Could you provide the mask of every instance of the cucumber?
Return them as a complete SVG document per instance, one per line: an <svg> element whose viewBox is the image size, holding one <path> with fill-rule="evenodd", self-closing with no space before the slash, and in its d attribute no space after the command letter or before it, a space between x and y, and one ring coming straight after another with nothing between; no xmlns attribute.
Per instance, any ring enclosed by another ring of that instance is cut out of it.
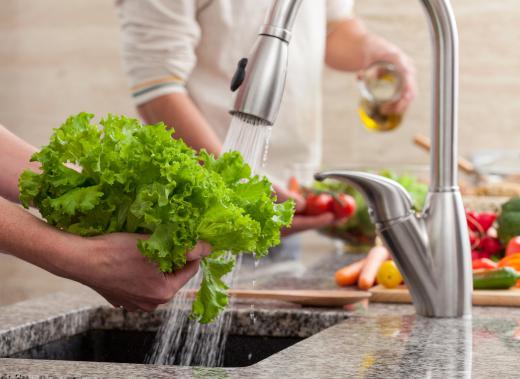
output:
<svg viewBox="0 0 520 379"><path fill-rule="evenodd" d="M473 289L508 289L514 286L520 277L514 269L509 267L502 268L474 273L473 276Z"/></svg>

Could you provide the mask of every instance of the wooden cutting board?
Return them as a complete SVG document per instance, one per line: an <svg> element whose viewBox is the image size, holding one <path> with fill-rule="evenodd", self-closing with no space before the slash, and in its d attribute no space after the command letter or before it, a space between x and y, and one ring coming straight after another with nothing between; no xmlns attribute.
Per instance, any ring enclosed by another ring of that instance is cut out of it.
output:
<svg viewBox="0 0 520 379"><path fill-rule="evenodd" d="M236 289L230 289L228 292L229 295L237 298L260 299L283 301L307 306L328 307L340 307L344 305L356 303L362 300L370 298L373 295L369 292L352 289L297 290L258 290ZM193 294L196 291L189 291Z"/></svg>
<svg viewBox="0 0 520 379"><path fill-rule="evenodd" d="M507 290L475 290L473 293L473 305L488 306L520 307L520 288L514 288ZM390 303L411 303L411 297L407 288L403 286L393 289L388 289L380 285L378 285L370 290L372 297L370 298L370 302Z"/></svg>

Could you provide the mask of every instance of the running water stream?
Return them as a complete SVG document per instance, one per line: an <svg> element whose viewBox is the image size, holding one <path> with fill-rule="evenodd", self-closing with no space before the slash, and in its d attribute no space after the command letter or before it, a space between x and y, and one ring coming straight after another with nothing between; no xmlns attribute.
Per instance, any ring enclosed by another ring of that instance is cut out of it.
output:
<svg viewBox="0 0 520 379"><path fill-rule="evenodd" d="M223 362L223 352L231 325L231 311L234 301L231 297L227 308L213 323L202 325L196 321L189 319L192 299L187 293L199 287L202 276L201 269L196 276L191 279L169 304L165 318L158 331L153 350L147 359L147 363L160 364L177 364L185 366L193 365L211 367L221 366ZM249 164L254 174L266 162L271 128L255 119L242 115L233 117L222 150L223 152L232 151L239 151L243 155L245 162ZM242 257L240 254L236 260L235 269L223 279L231 289L235 282L242 263ZM255 323L254 305L251 305L251 322ZM255 288L255 275L254 270L252 285ZM257 261L255 260L253 271L257 266Z"/></svg>

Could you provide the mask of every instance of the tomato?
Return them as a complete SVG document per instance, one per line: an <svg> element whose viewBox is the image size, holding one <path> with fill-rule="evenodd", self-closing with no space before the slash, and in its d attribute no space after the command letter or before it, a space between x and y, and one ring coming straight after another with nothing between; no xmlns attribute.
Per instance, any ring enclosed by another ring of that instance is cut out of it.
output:
<svg viewBox="0 0 520 379"><path fill-rule="evenodd" d="M472 260L477 260L481 258L480 256L480 252L476 251L477 250L472 250L471 256L472 254Z"/></svg>
<svg viewBox="0 0 520 379"><path fill-rule="evenodd" d="M489 255L494 255L498 253L502 250L502 245L498 239L496 238L491 237L487 236L485 236L481 239L480 244L480 248L483 252L491 254Z"/></svg>
<svg viewBox="0 0 520 379"><path fill-rule="evenodd" d="M355 214L356 210L356 204L355 200L352 196L345 194L340 194L334 197L333 210L336 219L350 218Z"/></svg>
<svg viewBox="0 0 520 379"><path fill-rule="evenodd" d="M329 194L323 193L318 194L311 194L307 197L306 202L305 214L310 215L319 215L324 213L333 211L333 205L334 201L333 197Z"/></svg>
<svg viewBox="0 0 520 379"><path fill-rule="evenodd" d="M507 246L505 255L508 256L512 255L516 253L520 253L520 236L516 236L518 237L513 237L509 242Z"/></svg>

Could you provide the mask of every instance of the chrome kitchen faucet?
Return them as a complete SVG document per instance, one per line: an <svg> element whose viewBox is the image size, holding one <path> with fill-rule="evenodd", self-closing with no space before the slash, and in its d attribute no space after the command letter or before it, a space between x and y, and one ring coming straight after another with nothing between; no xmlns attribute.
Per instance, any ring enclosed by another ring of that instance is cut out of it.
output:
<svg viewBox="0 0 520 379"><path fill-rule="evenodd" d="M456 317L471 316L472 277L470 247L463 202L457 183L457 112L458 80L458 39L456 25L450 0L421 0L429 20L433 46L433 114L432 121L431 182L425 208L420 215L415 213L410 196L403 187L394 181L370 173L346 171L330 171L316 174L318 181L330 178L347 182L359 190L367 200L370 215L379 235L391 253L401 272L409 289L418 315L433 317ZM278 113L285 85L288 59L288 49L293 23L302 0L275 0L249 57L240 61L231 85L232 91L239 90L231 114L255 124L273 125Z"/></svg>

